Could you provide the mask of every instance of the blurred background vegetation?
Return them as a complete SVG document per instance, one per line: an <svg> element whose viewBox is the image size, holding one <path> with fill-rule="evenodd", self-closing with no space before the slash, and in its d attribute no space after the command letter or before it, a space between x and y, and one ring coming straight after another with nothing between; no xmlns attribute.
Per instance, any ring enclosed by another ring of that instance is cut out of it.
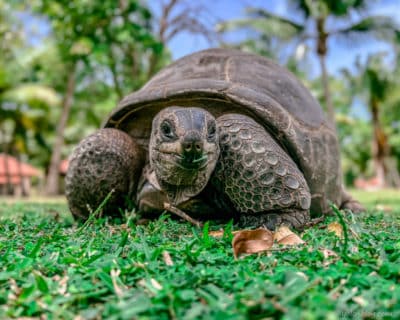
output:
<svg viewBox="0 0 400 320"><path fill-rule="evenodd" d="M0 177L3 158L3 180L0 179L0 193L11 193L15 191L12 185L10 164L5 161L4 153L42 170L38 190L48 195L59 194L62 190L63 160L67 159L73 147L84 137L98 128L107 115L124 95L138 89L158 70L183 54L208 47L232 47L270 57L288 68L299 77L321 104L330 119L335 122L341 146L343 170L346 185L364 188L400 187L400 26L392 14L382 14L381 5L400 9L398 0L314 0L244 1L136 0L32 0L28 1L0 0L0 155ZM345 66L331 72L327 65L337 59L346 59ZM230 16L228 11L240 8L240 17ZM338 46L343 50L341 55L335 56L330 53ZM21 179L21 194L29 193ZM277 2L286 9L277 13Z"/></svg>

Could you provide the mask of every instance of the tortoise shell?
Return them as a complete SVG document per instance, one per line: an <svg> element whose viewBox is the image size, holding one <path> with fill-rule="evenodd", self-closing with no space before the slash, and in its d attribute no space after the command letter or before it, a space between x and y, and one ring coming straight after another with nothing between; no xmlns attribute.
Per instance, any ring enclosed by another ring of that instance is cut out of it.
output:
<svg viewBox="0 0 400 320"><path fill-rule="evenodd" d="M291 157L303 173L308 184L312 195L311 214L318 214L330 212L329 202L341 203L342 189L339 148L334 127L326 118L320 106L310 93L292 73L267 58L231 49L209 49L183 57L160 71L141 89L125 97L107 119L103 127L116 128L126 132L136 140L146 150L148 147L153 117L163 108L168 106L199 107L206 109L216 117L229 113L245 114L251 117L265 128Z"/></svg>

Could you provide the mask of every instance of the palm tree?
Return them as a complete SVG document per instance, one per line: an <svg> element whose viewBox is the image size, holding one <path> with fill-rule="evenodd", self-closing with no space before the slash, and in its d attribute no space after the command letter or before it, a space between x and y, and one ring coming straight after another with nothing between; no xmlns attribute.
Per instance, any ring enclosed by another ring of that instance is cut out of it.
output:
<svg viewBox="0 0 400 320"><path fill-rule="evenodd" d="M383 118L385 114L391 114L398 109L400 98L398 93L398 89L400 84L393 74L393 70L389 70L384 61L384 54L375 54L368 57L367 61L363 64L358 60L356 63L356 74L354 77L349 71L343 72L355 94L365 101L371 116L372 131L372 155L375 174L378 180L380 187L400 187L400 178L396 165L391 158L392 152L387 131Z"/></svg>
<svg viewBox="0 0 400 320"><path fill-rule="evenodd" d="M333 38L341 38L354 40L365 39L365 36L372 37L379 39L392 39L398 27L394 20L386 16L373 15L361 16L355 20L353 18L355 12L365 12L367 8L368 0L347 1L345 0L317 0L313 1L305 0L290 0L290 4L298 15L299 20L296 21L290 17L281 17L264 9L254 8L248 9L249 19L245 19L224 23L219 26L220 31L224 31L235 28L250 27L257 31L265 38L277 37L285 42L299 44L311 41L314 45L315 51L320 63L321 74L324 91L325 106L330 120L334 123L335 110L332 103L326 61L329 40ZM328 19L331 19L331 25L340 27L328 27L327 23Z"/></svg>

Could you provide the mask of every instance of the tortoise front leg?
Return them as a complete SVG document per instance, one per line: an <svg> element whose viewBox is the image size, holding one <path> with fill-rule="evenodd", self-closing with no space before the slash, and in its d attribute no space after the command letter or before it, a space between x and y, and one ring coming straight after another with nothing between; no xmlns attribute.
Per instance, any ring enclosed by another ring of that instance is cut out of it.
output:
<svg viewBox="0 0 400 320"><path fill-rule="evenodd" d="M247 227L256 227L265 226L272 230L281 223L300 229L309 221L310 216L309 211L311 200L310 191L303 175L293 160L264 128L251 118L241 114L226 114L217 119L217 123L219 130L221 154L211 181L216 188L229 199L237 214L241 225Z"/></svg>
<svg viewBox="0 0 400 320"><path fill-rule="evenodd" d="M74 217L79 220L86 220L91 212L97 209L110 192L113 193L105 205L102 209L103 214L111 216L120 216L119 208L124 208L126 205L126 200L134 199L138 180L142 170L144 161L144 152L132 138L125 132L115 129L101 129L81 141L74 151L70 158L68 171L66 178L66 195L70 209Z"/></svg>
<svg viewBox="0 0 400 320"><path fill-rule="evenodd" d="M283 225L290 226L299 230L302 230L310 220L309 212L300 208L284 211L275 210L277 211L266 212L254 214L244 214L240 215L238 222L241 227L256 227L265 227L271 230L275 230L277 226Z"/></svg>

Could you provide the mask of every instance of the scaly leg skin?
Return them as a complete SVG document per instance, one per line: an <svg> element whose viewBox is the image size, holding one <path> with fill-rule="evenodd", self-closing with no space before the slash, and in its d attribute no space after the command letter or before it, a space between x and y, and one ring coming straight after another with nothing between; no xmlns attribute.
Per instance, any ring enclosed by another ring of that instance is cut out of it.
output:
<svg viewBox="0 0 400 320"><path fill-rule="evenodd" d="M311 201L311 197L308 186L303 175L289 155L285 152L265 129L251 118L241 114L226 114L217 119L217 125L219 129L221 154L214 174L210 181L218 191L226 195L239 216L239 224L245 227L260 227L265 226L271 230L282 224L301 229L310 220L309 210Z"/></svg>
<svg viewBox="0 0 400 320"><path fill-rule="evenodd" d="M345 191L343 189L342 194L342 205L341 203L340 209L349 210L353 213L357 214L366 211L363 205L352 197L352 196Z"/></svg>
<svg viewBox="0 0 400 320"><path fill-rule="evenodd" d="M120 216L119 208L124 208L127 200L133 199L140 174L143 167L144 159L144 154L142 150L128 134L116 129L101 129L84 139L76 148L70 158L68 171L66 178L66 195L70 209L75 219L84 221L89 217L90 213L96 210L111 191L112 193L111 197L102 209L103 214L111 216Z"/></svg>

